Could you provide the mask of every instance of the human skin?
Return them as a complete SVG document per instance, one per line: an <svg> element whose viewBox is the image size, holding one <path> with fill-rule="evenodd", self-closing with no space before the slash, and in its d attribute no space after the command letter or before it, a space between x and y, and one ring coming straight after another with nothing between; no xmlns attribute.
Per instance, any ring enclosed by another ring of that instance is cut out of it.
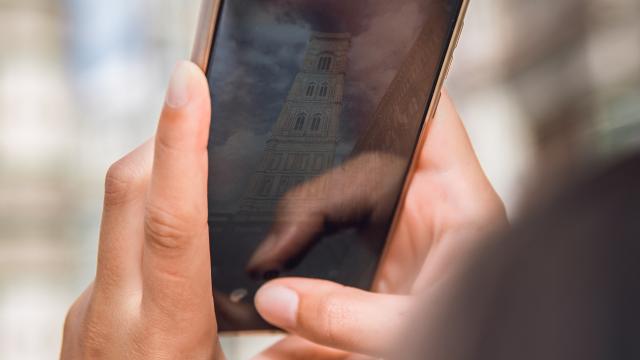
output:
<svg viewBox="0 0 640 360"><path fill-rule="evenodd" d="M169 88L155 138L117 162L109 169L106 179L104 205L100 235L97 273L94 282L71 307L66 320L61 359L219 359L224 358L217 340L217 328L212 298L207 217L208 138L210 118L210 99L207 82L201 71L192 63L182 62L177 66Z"/></svg>
<svg viewBox="0 0 640 360"><path fill-rule="evenodd" d="M427 139L419 155L417 168L400 213L397 230L389 241L388 252L380 266L373 292L368 292L325 281L308 279L279 279L266 284L256 295L257 309L267 321L287 331L292 335L265 352L261 359L302 358L353 358L355 353L378 357L393 357L398 352L397 345L402 343L401 335L410 317L417 298L423 299L421 306L437 306L450 286L456 272L482 243L481 238L489 232L507 225L504 206L482 170L458 113L445 91L434 118L429 123ZM377 163L370 156L360 163L358 159L328 176L341 178L352 183L348 201L322 202L303 213L298 209L295 217L288 216L287 196L279 208L279 214L288 221L276 226L250 262L249 269L253 271L277 267L306 246L325 223L338 223L346 217L345 208L352 210L386 203L379 179L362 175L382 172L366 170ZM358 210L354 213L376 214L387 210L373 209L368 211ZM395 162L391 159L384 159L385 167ZM297 218L306 226L295 226ZM303 188L294 191L309 191Z"/></svg>
<svg viewBox="0 0 640 360"><path fill-rule="evenodd" d="M193 63L181 62L175 69L155 138L113 165L107 174L96 279L70 308L65 325L61 358L66 359L177 359L224 359L218 339L212 291L207 212L208 143L211 113L208 86L204 75ZM475 236L504 221L504 208L482 171L454 107L445 94L435 118L430 122L429 135L421 152L417 171L410 185L406 202L400 210L399 224L381 268L374 292L367 292L324 281L301 279L279 279L265 285L257 295L256 306L266 320L292 334L258 356L264 359L339 359L386 356L392 354L417 293L423 290L433 291L465 254L473 250Z"/></svg>

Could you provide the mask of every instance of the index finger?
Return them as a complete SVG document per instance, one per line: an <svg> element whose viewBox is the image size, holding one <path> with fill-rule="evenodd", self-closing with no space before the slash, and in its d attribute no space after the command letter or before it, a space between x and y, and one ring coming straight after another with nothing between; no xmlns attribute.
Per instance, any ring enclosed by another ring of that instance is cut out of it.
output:
<svg viewBox="0 0 640 360"><path fill-rule="evenodd" d="M184 305L184 301L211 301L211 297L196 296L211 291L207 215L208 139L210 120L210 98L206 79L200 69L191 63L183 62L176 67L156 133L154 160L146 206L145 223L145 240L143 254L143 301L148 301L156 305L171 306L174 300Z"/></svg>

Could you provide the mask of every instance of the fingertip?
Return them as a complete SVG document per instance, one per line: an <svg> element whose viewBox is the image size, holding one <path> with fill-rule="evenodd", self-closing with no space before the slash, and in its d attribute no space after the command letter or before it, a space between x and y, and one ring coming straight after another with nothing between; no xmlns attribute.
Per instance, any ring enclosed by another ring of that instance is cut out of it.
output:
<svg viewBox="0 0 640 360"><path fill-rule="evenodd" d="M265 285L257 292L255 299L256 308L261 316L267 321L276 326L284 328L293 328L296 324L297 314L300 300L300 296L296 291L289 287L285 286L278 282L273 282Z"/></svg>
<svg viewBox="0 0 640 360"><path fill-rule="evenodd" d="M175 65L169 85L165 100L165 104L170 108L179 109L186 105L192 98L196 98L208 89L208 82L202 70L196 65L189 61L179 61Z"/></svg>
<svg viewBox="0 0 640 360"><path fill-rule="evenodd" d="M196 151L200 152L206 149L208 144L211 113L211 103L206 78L200 69L193 63L186 61L181 61L176 64L171 80L166 93L165 103L157 129L156 140L156 150L160 150L162 156L162 150Z"/></svg>
<svg viewBox="0 0 640 360"><path fill-rule="evenodd" d="M189 74L195 94L194 99L206 99L205 104L210 104L210 98L211 96L209 87L209 83L205 73L202 70L202 69L192 62L188 61L182 61L180 66L184 67Z"/></svg>

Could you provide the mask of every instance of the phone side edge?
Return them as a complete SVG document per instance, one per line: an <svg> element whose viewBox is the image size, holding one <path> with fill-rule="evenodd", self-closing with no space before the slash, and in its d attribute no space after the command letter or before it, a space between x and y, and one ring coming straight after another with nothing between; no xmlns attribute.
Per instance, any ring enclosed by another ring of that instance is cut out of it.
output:
<svg viewBox="0 0 640 360"><path fill-rule="evenodd" d="M212 51L214 38L222 2L224 0L202 0L194 44L191 56L191 61L201 68L206 73L210 56Z"/></svg>
<svg viewBox="0 0 640 360"><path fill-rule="evenodd" d="M202 0L193 48L191 56L191 61L201 68L205 73L207 72L213 48L213 43L215 36L220 14L222 7L223 0ZM235 338L243 336L251 336L262 337L267 336L271 337L276 336L281 336L283 332L276 329L271 330L228 331L220 331L218 336L229 338Z"/></svg>
<svg viewBox="0 0 640 360"><path fill-rule="evenodd" d="M448 44L446 54L443 60L434 89L433 95L427 109L423 127L420 133L417 146L411 160L410 165L391 226L379 264L383 263L388 255L390 239L397 234L399 220L402 214L402 210L406 201L409 186L415 175L419 159L419 155L425 144L428 135L429 125L436 113L441 96L441 92L448 75L453 58L453 55L456 48L464 26L464 22L470 1L471 0L463 0L458 17L451 37ZM372 291L378 291L375 285L380 283L381 274L378 268L374 277L372 284Z"/></svg>

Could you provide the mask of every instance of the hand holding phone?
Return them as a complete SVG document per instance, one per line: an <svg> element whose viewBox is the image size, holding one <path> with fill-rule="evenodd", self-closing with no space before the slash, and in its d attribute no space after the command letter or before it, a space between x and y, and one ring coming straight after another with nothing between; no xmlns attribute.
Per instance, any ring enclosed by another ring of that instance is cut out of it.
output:
<svg viewBox="0 0 640 360"><path fill-rule="evenodd" d="M409 185L408 196L400 212L397 230L389 241L387 255L380 265L378 277L374 287L379 293L368 292L326 281L309 279L279 279L268 283L257 293L256 302L259 313L271 323L286 330L290 335L267 351L265 359L330 357L347 358L351 352L380 358L400 358L406 326L411 322L412 310L416 307L430 309L436 316L438 303L446 300L447 291L454 280L456 271L464 266L466 257L485 245L480 240L485 233L506 224L506 216L503 204L483 172L463 125L449 97L444 93L436 115L430 125L428 137L420 154L415 176Z"/></svg>
<svg viewBox="0 0 640 360"><path fill-rule="evenodd" d="M153 230L145 237L143 227L147 201L158 202L145 196L151 183L165 183L175 175L172 164L179 167L181 174L192 174L182 186L162 186L164 195L171 195L171 201L192 206L198 204L205 189L194 184L206 179L205 143L192 141L207 134L197 124L208 124L208 102L197 101L196 106L189 106L180 111L166 109L159 127L160 148L174 151L188 144L191 161L187 161L187 152L181 152L178 163L169 159L150 141L115 164L109 172L96 280L75 303L67 316L61 359L92 357L97 354L112 358L144 359L155 356L224 359L217 340L215 319L211 302L211 283L207 256L199 261L192 254L206 255L207 237L187 237L181 247L166 247L168 237L158 235L174 229L186 234L193 227L184 228L185 222L158 221L161 217L154 217L147 229ZM422 152L417 173L411 184L408 198L399 221L399 230L380 272L393 275L380 277L390 285L407 282L401 277L412 272L392 271L397 265L406 266L409 253L418 248L417 254L434 253L424 265L423 273L436 280L447 274L446 269L460 261L455 256L461 243L446 235L486 224L485 216L501 209L500 202L483 175L461 124L448 100L445 96L444 103L430 130L431 135ZM397 345L395 335L400 333L411 298L380 295L316 280L288 279L271 282L258 294L257 303L261 314L272 323L294 334L264 352L261 358L272 359L327 357L344 358L349 356L348 349L371 355L389 353ZM189 99L200 99L206 88L202 82L188 80L186 84L197 85ZM294 292L297 305L284 301L278 290L284 286ZM424 241L433 228L443 229L430 241ZM152 281L170 275L171 281ZM161 309L163 316L149 316ZM445 195L431 199L429 194ZM190 70L191 80L198 74ZM160 343L154 339L172 339ZM161 239L162 246L152 245ZM292 323L290 313L296 316Z"/></svg>
<svg viewBox="0 0 640 360"><path fill-rule="evenodd" d="M261 315L273 325L316 342L290 336L265 353L266 358L288 358L316 354L346 356L345 350L375 355L389 354L411 298L377 294L365 291L369 286L382 293L410 294L417 289L436 285L473 244L461 241L466 233L481 231L490 219L503 217L504 211L480 167L453 107L446 97L436 120L423 126L423 119L431 119L460 23L461 7L450 20L450 30L433 64L433 83L425 88L422 116L416 118L420 107L415 96L408 96L408 110L388 100L391 110L405 114L386 121L382 117L361 127L363 136L344 153L348 155L308 179L285 187L264 225L263 235L281 232L282 245L264 245L266 236L255 237L253 245L239 252L232 246L212 250L217 256L242 255L227 270L241 272L243 280L238 282L223 271L212 273L229 282L231 290L243 282L248 285L243 294L216 288L216 319L211 301L210 265L200 241L180 249L180 254L189 249L189 256L177 256L168 250L153 262L153 240L169 230L182 228L160 220L175 218L153 216L158 224L146 229L151 235L139 237L146 232L140 227L126 224L143 224L145 206L106 207L104 229L117 229L101 235L100 259L96 283L79 299L70 312L65 330L64 357L95 352L122 357L130 345L146 354L174 354L178 358L196 352L211 358L222 358L216 335L216 322L226 324L226 330L265 329L265 325L248 299L265 281L255 281L255 273L269 273L271 268L284 268L284 275L290 275L289 266L307 262L307 277L334 278L335 258L323 258L310 266L308 252L315 246L327 244L327 236L347 230L335 243L338 250L360 238L355 254L361 256L358 264L345 264L337 280L354 288L328 281L308 279L281 279L268 283L258 294L256 300ZM165 110L156 143L154 176L147 176L151 161L137 161L154 153L150 146L127 157L118 168L135 174L117 191L127 201L115 203L144 205L149 199L140 196L149 186L159 188L159 179L167 179L179 174L178 181L160 181L164 184L200 184L206 177L206 153L200 141L206 132L173 131L201 124L202 116L208 117L208 106L179 113L184 123L175 122L172 109ZM201 209L204 187L160 187L177 208ZM185 146L193 150L204 163L194 166L181 155L174 171L168 171L157 150L177 150ZM184 287L168 282L148 283L153 274L187 274ZM131 305L141 297L147 315L161 308L164 317L144 318L130 316ZM130 229L136 233L125 238L145 238L139 253L121 244L123 229ZM317 194L301 211L295 211L295 191ZM315 131L313 116L301 122L302 130L295 130L298 118L293 117L290 123L292 131ZM318 57L308 63L318 70L331 69L334 60ZM226 239L214 228L209 239L214 249ZM342 185L344 191L322 188L323 179ZM224 174L228 169L214 162L210 169L213 174ZM216 159L215 138L213 134L209 144L209 157ZM126 284L147 284L142 292L130 291ZM417 94L423 78L421 82L407 84L410 94ZM409 126L398 123L390 129L394 120L418 119ZM224 114L219 114L219 129L225 130ZM324 93L321 83L311 95L319 96ZM294 225L310 221L317 225L304 228ZM149 321L154 319L168 326L161 329ZM173 298L185 298L185 303L167 303ZM209 179L209 204L211 208L211 186L217 183ZM109 277L121 275L124 281L112 281ZM198 321L192 322L188 314L198 314ZM169 338L177 341L153 342L159 338ZM130 259L134 266L119 267ZM386 124L387 128L376 129L376 124ZM343 98L341 105L346 108L349 102ZM190 215L199 219L201 210ZM142 275L135 270L139 261ZM281 297L283 288L290 296ZM407 81L389 81L402 85ZM392 91L386 100L399 92ZM239 96L232 91L228 96Z"/></svg>
<svg viewBox="0 0 640 360"><path fill-rule="evenodd" d="M381 0L349 2L332 0L320 3L313 1L285 2L248 0L207 1L194 57L205 70L210 82L214 110L209 148L210 161L225 171L211 171L209 182L209 214L212 268L220 326L223 331L263 330L270 329L253 308L253 298L258 288L267 280L289 276L318 278L369 290L376 280L378 266L388 250L388 238L395 232L400 209L406 196L407 184L415 173L418 150L425 141L427 123L433 115L461 25L467 2L438 0L402 0L391 3Z"/></svg>
<svg viewBox="0 0 640 360"><path fill-rule="evenodd" d="M199 68L192 63L181 62L174 73L155 137L111 166L106 177L96 279L71 307L65 322L61 359L158 359L223 359L222 351L218 342L217 324L212 301L206 204L207 180L207 142L210 119L210 99L205 77Z"/></svg>

